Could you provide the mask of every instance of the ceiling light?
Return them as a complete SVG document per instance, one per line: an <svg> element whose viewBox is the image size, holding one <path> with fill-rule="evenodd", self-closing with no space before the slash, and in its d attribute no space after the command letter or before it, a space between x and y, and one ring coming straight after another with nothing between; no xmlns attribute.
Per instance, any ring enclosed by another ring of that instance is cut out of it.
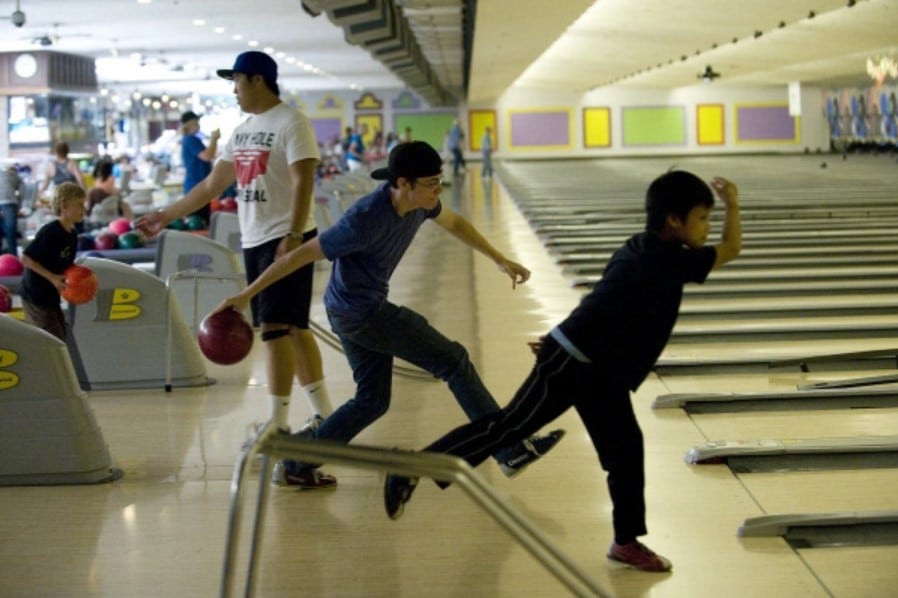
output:
<svg viewBox="0 0 898 598"><path fill-rule="evenodd" d="M868 75L876 81L878 85L882 85L887 76L894 78L898 78L898 62L892 57L879 57L875 60L871 58L867 58L866 70Z"/></svg>
<svg viewBox="0 0 898 598"><path fill-rule="evenodd" d="M713 82L714 79L721 77L720 73L714 71L710 65L706 66L704 71L698 74L698 78L703 80L707 84Z"/></svg>

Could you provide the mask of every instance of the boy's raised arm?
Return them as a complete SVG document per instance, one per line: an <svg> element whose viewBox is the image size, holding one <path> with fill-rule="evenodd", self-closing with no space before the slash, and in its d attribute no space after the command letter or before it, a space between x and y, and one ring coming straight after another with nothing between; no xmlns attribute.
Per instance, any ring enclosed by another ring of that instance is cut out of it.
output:
<svg viewBox="0 0 898 598"><path fill-rule="evenodd" d="M741 250L742 240L742 231L738 197L738 190L735 184L728 180L721 177L716 177L710 181L710 185L725 207L724 224L720 242L714 247L718 253L713 268L717 268L737 257Z"/></svg>

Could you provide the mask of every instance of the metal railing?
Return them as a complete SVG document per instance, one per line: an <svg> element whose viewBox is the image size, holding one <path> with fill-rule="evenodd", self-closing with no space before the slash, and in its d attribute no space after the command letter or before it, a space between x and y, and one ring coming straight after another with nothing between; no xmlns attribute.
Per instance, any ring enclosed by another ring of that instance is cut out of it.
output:
<svg viewBox="0 0 898 598"><path fill-rule="evenodd" d="M220 596L226 598L233 595L245 480L256 454L263 456L244 594L247 598L254 595L258 565L273 464L272 455L308 462L322 462L415 477L427 477L456 484L526 549L577 597L611 597L611 593L601 587L586 573L548 541L546 537L518 511L503 502L469 464L457 457L434 453L402 451L366 446L350 445L296 438L277 432L272 422L268 422L256 436L251 446L244 446L236 462L231 483L231 495L228 530Z"/></svg>

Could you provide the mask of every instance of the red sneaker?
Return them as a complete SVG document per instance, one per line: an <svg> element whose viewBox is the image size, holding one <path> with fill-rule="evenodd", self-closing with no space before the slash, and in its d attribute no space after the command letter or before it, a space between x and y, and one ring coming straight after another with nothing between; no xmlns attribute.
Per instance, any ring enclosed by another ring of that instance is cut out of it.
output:
<svg viewBox="0 0 898 598"><path fill-rule="evenodd" d="M614 561L642 571L655 572L666 572L671 570L672 566L671 562L667 559L657 554L638 541L634 541L629 543L621 545L613 542L606 557Z"/></svg>

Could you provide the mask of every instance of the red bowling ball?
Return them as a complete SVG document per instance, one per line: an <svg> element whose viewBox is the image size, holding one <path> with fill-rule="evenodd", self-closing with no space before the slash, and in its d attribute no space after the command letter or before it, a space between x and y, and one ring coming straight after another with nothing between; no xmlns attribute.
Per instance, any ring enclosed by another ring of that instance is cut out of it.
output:
<svg viewBox="0 0 898 598"><path fill-rule="evenodd" d="M109 232L104 232L96 236L94 242L96 250L111 250L119 248L119 237L115 233Z"/></svg>
<svg viewBox="0 0 898 598"><path fill-rule="evenodd" d="M65 270L65 287L60 295L69 303L74 304L81 304L86 303L92 300L96 294L98 287L98 281L93 271L85 266L73 265Z"/></svg>
<svg viewBox="0 0 898 598"><path fill-rule="evenodd" d="M12 295L8 288L4 285L0 285L0 313L8 313L12 308Z"/></svg>
<svg viewBox="0 0 898 598"><path fill-rule="evenodd" d="M221 365L229 365L239 362L247 356L251 349L253 342L253 331L243 314L233 309L227 309L207 315L201 322L197 336L200 349L207 358L214 363Z"/></svg>

